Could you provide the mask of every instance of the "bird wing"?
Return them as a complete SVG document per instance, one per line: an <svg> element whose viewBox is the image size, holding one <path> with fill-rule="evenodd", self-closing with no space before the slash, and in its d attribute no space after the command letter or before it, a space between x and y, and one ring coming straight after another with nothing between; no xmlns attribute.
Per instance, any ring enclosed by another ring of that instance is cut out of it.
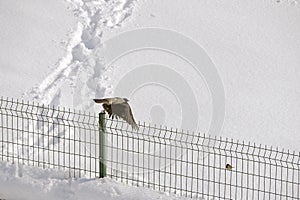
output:
<svg viewBox="0 0 300 200"><path fill-rule="evenodd" d="M108 103L103 103L102 106L104 109L109 115L110 118L112 115L112 110L111 105L107 104Z"/></svg>
<svg viewBox="0 0 300 200"><path fill-rule="evenodd" d="M115 115L125 120L126 122L132 126L132 128L137 130L138 128L138 127L135 121L130 107L128 103L126 102L118 104L113 104L111 105L112 113L113 117Z"/></svg>
<svg viewBox="0 0 300 200"><path fill-rule="evenodd" d="M104 99L92 99L97 103L109 103L107 99L106 98Z"/></svg>

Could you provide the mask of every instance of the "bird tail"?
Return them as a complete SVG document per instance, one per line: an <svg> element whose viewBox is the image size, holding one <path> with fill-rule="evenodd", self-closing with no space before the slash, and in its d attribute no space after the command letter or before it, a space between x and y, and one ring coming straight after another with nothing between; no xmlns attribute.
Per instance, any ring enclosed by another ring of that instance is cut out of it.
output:
<svg viewBox="0 0 300 200"><path fill-rule="evenodd" d="M137 131L139 130L139 127L136 123L135 121L132 125L132 128Z"/></svg>
<svg viewBox="0 0 300 200"><path fill-rule="evenodd" d="M108 101L105 99L94 99L93 98L94 102L99 103L103 103Z"/></svg>

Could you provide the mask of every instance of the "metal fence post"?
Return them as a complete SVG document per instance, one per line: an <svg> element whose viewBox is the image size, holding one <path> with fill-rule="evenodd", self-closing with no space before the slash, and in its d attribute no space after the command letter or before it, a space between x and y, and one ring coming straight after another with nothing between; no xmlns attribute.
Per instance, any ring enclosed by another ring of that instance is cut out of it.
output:
<svg viewBox="0 0 300 200"><path fill-rule="evenodd" d="M106 177L106 139L105 135L106 131L105 118L105 114L106 113L103 112L99 113L99 166L100 178L102 178Z"/></svg>

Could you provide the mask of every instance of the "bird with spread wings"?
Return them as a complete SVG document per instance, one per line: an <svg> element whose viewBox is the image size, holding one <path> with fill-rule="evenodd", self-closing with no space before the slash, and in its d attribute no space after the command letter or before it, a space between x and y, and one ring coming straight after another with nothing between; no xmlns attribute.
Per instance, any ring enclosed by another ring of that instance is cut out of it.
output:
<svg viewBox="0 0 300 200"><path fill-rule="evenodd" d="M131 125L133 129L138 130L138 126L135 121L129 104L128 103L129 100L126 98L115 97L113 98L107 98L99 99L95 99L93 100L97 103L102 103L102 106L104 109L113 120L114 117L118 118L119 117L123 119L129 124Z"/></svg>

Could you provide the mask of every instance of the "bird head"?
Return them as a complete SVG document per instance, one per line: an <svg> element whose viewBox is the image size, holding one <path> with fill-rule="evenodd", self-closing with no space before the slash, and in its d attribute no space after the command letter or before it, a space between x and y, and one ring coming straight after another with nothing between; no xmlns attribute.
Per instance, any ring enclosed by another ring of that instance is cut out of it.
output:
<svg viewBox="0 0 300 200"><path fill-rule="evenodd" d="M126 98L124 98L122 99L126 102L130 101Z"/></svg>

